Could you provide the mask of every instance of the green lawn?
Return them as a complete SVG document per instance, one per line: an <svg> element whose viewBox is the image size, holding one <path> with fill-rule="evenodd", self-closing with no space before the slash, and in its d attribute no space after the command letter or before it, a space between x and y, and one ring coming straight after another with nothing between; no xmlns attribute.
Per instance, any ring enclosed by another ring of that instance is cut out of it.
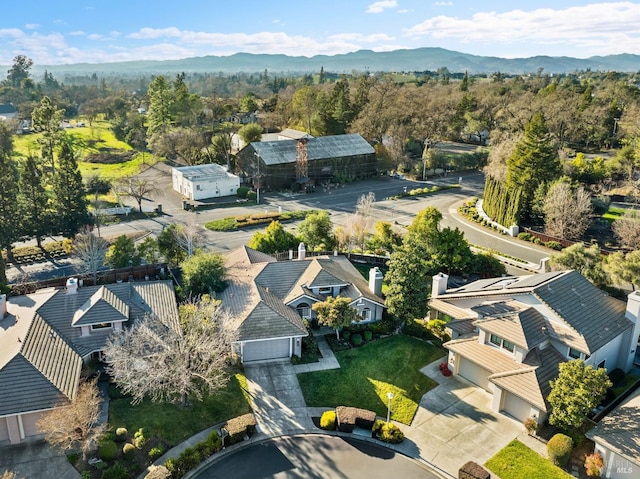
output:
<svg viewBox="0 0 640 479"><path fill-rule="evenodd" d="M496 474L502 479L572 479L572 476L541 456L536 452L532 450L519 441L514 440L489 460L484 466Z"/></svg>
<svg viewBox="0 0 640 479"><path fill-rule="evenodd" d="M358 407L374 411L380 416L387 417L387 393L391 392L395 395L391 402L391 418L405 424L410 424L416 412L423 395L438 384L422 374L419 369L443 356L443 350L411 337L400 335L394 335L368 344L364 346L336 353L341 369L298 374L298 378L307 405L311 407L335 407L340 405Z"/></svg>
<svg viewBox="0 0 640 479"><path fill-rule="evenodd" d="M130 398L111 399L109 405L109 425L114 428L121 427L126 427L129 433L143 427L147 437L156 437L171 446L175 445L189 437L215 424L251 411L245 374L235 374L229 382L225 390L213 396L205 398L202 402L194 400L192 406L188 408L182 408L179 404L163 403L156 403L146 400L138 405L131 405Z"/></svg>
<svg viewBox="0 0 640 479"><path fill-rule="evenodd" d="M625 210L624 208L612 207L610 207L608 211L604 214L601 216L605 219L611 223L616 220L620 218L624 214Z"/></svg>

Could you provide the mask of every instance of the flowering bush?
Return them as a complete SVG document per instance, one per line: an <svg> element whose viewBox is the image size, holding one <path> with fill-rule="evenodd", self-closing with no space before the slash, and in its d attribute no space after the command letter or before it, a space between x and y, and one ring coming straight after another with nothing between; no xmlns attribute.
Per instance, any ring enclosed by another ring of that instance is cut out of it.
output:
<svg viewBox="0 0 640 479"><path fill-rule="evenodd" d="M584 465L588 476L591 477L596 477L600 476L604 465L602 456L597 452L595 452L586 456Z"/></svg>
<svg viewBox="0 0 640 479"><path fill-rule="evenodd" d="M447 362L444 362L439 365L439 368L444 377L448 377L452 375Z"/></svg>

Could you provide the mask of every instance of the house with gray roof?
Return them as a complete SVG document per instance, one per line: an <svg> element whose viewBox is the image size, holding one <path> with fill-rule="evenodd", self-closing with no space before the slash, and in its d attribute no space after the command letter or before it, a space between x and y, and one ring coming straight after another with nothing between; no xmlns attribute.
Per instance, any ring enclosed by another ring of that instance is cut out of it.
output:
<svg viewBox="0 0 640 479"><path fill-rule="evenodd" d="M239 151L237 156L240 175L246 183L259 184L264 189L290 188L294 182L308 181L317 183L345 179L360 179L373 176L377 173L375 149L359 134L346 134L313 138L305 136L298 139L276 141L254 142ZM301 168L301 158L304 164Z"/></svg>
<svg viewBox="0 0 640 479"><path fill-rule="evenodd" d="M530 416L542 423L551 410L546 398L550 391L550 381L557 377L559 363L577 358L597 368L630 370L633 365L640 328L640 293L629 294L627 304L606 294L575 271L561 271L527 276L483 279L461 287L447 289L448 276L442 273L433 277L432 296L429 302L430 317L448 320L447 329L453 339L443 345L449 350L448 365L453 373L483 388L493 395L492 408L522 421Z"/></svg>
<svg viewBox="0 0 640 479"><path fill-rule="evenodd" d="M595 443L595 451L601 454L604 465L600 477L608 479L622 479L640 476L640 390L636 390L630 397L602 419L596 426L587 432L586 436Z"/></svg>
<svg viewBox="0 0 640 479"><path fill-rule="evenodd" d="M347 297L364 322L379 321L382 317L384 302L381 296L382 275L377 268L372 269L368 282L345 256L326 256L307 258L302 243L298 251L298 260L278 261L271 256L244 246L228 254L225 258L228 286L220 295L221 302L230 312L235 322L234 327L237 332L237 339L234 344L235 350L243 362L286 358L301 354L301 341L308 333L303 319L311 320L316 316L311 306L315 303L324 301L328 297Z"/></svg>
<svg viewBox="0 0 640 479"><path fill-rule="evenodd" d="M156 315L168 325L177 325L178 313L172 282L168 281L128 282L86 287L80 287L75 278L69 278L64 289L49 288L25 295L12 297L0 294L0 443L7 441L13 444L40 435L36 424L44 412L56 407L65 406L75 399L84 363L91 359L100 360L106 340L114 331L119 331L146 315Z"/></svg>

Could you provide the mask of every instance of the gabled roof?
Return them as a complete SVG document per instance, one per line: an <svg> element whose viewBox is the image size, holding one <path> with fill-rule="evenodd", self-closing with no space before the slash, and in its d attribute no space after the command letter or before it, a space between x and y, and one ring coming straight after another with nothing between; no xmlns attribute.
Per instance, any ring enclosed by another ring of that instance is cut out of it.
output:
<svg viewBox="0 0 640 479"><path fill-rule="evenodd" d="M334 158L340 158L361 155L370 155L375 153L374 149L363 137L358 134L345 134L308 139L307 148L307 153L308 161L311 161ZM282 140L278 141L254 142L249 145L258 155L267 166L273 165L292 163L296 162L296 156L297 140Z"/></svg>
<svg viewBox="0 0 640 479"><path fill-rule="evenodd" d="M522 311L506 314L496 317L488 317L484 319L477 320L473 323L479 328L497 335L522 348L529 350L538 345L547 339L546 332L546 322L543 316L535 308L531 307Z"/></svg>
<svg viewBox="0 0 640 479"><path fill-rule="evenodd" d="M127 321L129 316L129 307L112 291L101 285L93 294L74 314L72 321L73 326L78 326L104 323L107 317L109 322Z"/></svg>
<svg viewBox="0 0 640 479"><path fill-rule="evenodd" d="M11 104L0 104L0 115L7 114L15 114L17 111L15 107Z"/></svg>
<svg viewBox="0 0 640 479"><path fill-rule="evenodd" d="M601 420L596 426L585 434L595 442L604 445L609 449L640 467L640 427L638 427L640 420L640 390L637 390L633 395Z"/></svg>
<svg viewBox="0 0 640 479"><path fill-rule="evenodd" d="M446 303L450 312L457 313L456 319L460 319L475 307L474 313L503 314L502 308L515 301L525 307L538 305L539 312L543 308L554 313L553 317L546 317L548 330L559 338L565 336L572 341L569 345L587 354L591 354L630 328L633 324L625 316L626 304L610 296L592 284L577 272L572 270L516 277L494 278L477 281L461 287L448 290L430 301L430 307L442 311ZM535 344L536 340L534 337L529 343Z"/></svg>

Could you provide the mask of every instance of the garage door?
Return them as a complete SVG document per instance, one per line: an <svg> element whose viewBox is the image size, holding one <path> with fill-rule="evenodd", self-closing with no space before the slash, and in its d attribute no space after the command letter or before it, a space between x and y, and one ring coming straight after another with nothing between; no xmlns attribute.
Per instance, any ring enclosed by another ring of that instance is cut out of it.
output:
<svg viewBox="0 0 640 479"><path fill-rule="evenodd" d="M6 418L2 417L4 418L0 418L0 442L4 441L9 440L8 428L7 425Z"/></svg>
<svg viewBox="0 0 640 479"><path fill-rule="evenodd" d="M460 361L458 373L459 375L486 390L489 390L489 380L488 382L489 371L466 359L459 356L459 361Z"/></svg>
<svg viewBox="0 0 640 479"><path fill-rule="evenodd" d="M523 421L527 418L531 416L531 406L527 402L511 393L504 391L505 396L504 399L503 411L519 421Z"/></svg>
<svg viewBox="0 0 640 479"><path fill-rule="evenodd" d="M243 362L266 360L282 358L288 358L290 353L290 338L285 338L281 339L260 341L245 343L243 349Z"/></svg>
<svg viewBox="0 0 640 479"><path fill-rule="evenodd" d="M26 437L36 436L42 434L36 425L36 422L42 417L42 413L31 413L22 415L22 421L24 433Z"/></svg>

